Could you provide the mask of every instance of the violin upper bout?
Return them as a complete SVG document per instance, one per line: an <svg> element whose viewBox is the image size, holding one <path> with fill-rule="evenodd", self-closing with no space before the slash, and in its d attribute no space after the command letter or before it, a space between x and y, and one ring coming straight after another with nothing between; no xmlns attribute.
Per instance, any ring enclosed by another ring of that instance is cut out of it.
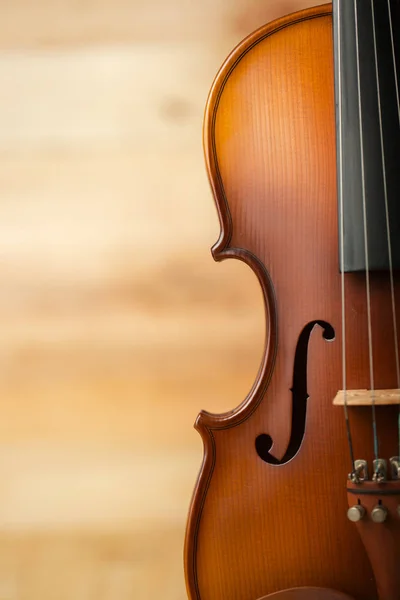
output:
<svg viewBox="0 0 400 600"><path fill-rule="evenodd" d="M196 428L223 428L241 422L252 414L263 398L274 368L278 344L278 310L274 280L269 271L275 262L287 270L287 280L291 277L288 251L297 254L296 243L288 244L289 229L296 225L300 227L303 216L294 215L293 223L281 221L286 219L284 203L296 201L301 211L302 195L308 205L306 210L312 210L317 190L313 194L307 181L308 170L320 170L319 158L309 147L308 166L304 169L304 130L309 127L308 119L298 97L304 77L312 65L307 64L307 55L290 33L291 27L299 27L304 47L308 48L311 38L318 49L318 57L311 49L312 61L320 63L313 79L320 79L314 105L307 99L307 106L323 112L312 119L318 118L318 134L334 141L333 104L329 95L333 90L331 27L331 5L327 4L284 17L259 29L243 41L228 58L214 81L207 103L203 133L206 166L221 226L220 235L212 250L213 258L218 261L234 258L247 264L255 274L261 287L265 310L265 347L257 377L248 395L238 407L224 414L215 415L203 410L196 421ZM296 198L287 187L286 177L293 179L297 186ZM332 156L322 158L328 163L334 164L334 143L326 147ZM296 123L297 130L281 128L282 121ZM330 193L334 193L335 181L333 174ZM274 92L278 75L280 83L279 90ZM321 96L328 95L328 101L321 103ZM281 257L276 261L272 249ZM287 94L284 107L282 91ZM280 243L276 244L276 235L280 236ZM294 271L298 270L298 264L293 263Z"/></svg>

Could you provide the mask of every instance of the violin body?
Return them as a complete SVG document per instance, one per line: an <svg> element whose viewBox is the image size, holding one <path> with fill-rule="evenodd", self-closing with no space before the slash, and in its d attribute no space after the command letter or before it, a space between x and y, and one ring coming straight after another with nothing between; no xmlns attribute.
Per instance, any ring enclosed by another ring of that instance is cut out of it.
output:
<svg viewBox="0 0 400 600"><path fill-rule="evenodd" d="M384 548L373 563L358 525L348 520L347 478L351 468L343 408L332 404L342 382L342 301L339 256L332 13L331 4L293 14L264 26L241 43L228 58L214 82L207 105L204 130L206 164L221 224L221 234L211 253L217 261L233 258L246 262L259 280L265 304L265 349L256 381L243 404L226 414L216 415L202 411L195 422L204 444L204 458L190 508L185 545L185 570L189 600L327 599L392 600L400 597L400 580L393 574L400 556L397 541L400 524L392 514L390 536L395 540L388 555ZM370 387L369 348L365 273L346 274L347 354L347 388L361 391ZM378 272L370 273L371 329L374 341L375 389L395 389L397 385L394 361L390 282L386 275ZM355 456L373 464L373 449L370 407L349 408ZM398 447L397 406L377 407L381 456L392 457ZM400 281L394 273L395 305L400 306ZM385 576L388 559L396 566ZM376 575L383 568L383 584Z"/></svg>

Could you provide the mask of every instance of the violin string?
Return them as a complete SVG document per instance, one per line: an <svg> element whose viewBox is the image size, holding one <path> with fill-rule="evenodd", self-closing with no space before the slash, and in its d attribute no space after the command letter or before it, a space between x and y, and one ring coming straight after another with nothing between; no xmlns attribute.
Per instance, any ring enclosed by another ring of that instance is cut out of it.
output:
<svg viewBox="0 0 400 600"><path fill-rule="evenodd" d="M355 16L355 31L356 47L357 69L358 102L359 114L360 138L361 168L362 192L363 216L364 240L365 256L366 278L367 323L368 329L369 371L370 369L370 389L374 453L375 460L377 460L379 455L379 447L377 431L375 403L374 374L373 348L372 337L371 303L369 263L367 218L366 195L364 158L363 137L363 117L361 97L360 63L359 48L359 37L357 11L357 0L355 0L354 6Z"/></svg>
<svg viewBox="0 0 400 600"><path fill-rule="evenodd" d="M339 176L338 187L340 211L340 242L341 264L341 294L342 316L342 373L344 401L344 412L347 436L350 453L351 467L352 474L355 469L355 464L353 444L349 419L347 399L347 383L346 360L346 322L345 299L345 279L344 256L344 213L343 190L343 158L342 135L342 106L341 63L341 38L340 34L341 28L341 13L340 0L337 2L338 58L338 122L339 120L338 134Z"/></svg>
<svg viewBox="0 0 400 600"><path fill-rule="evenodd" d="M400 105L396 58L394 42L392 18L390 0L387 0L388 8L389 23L391 43L392 53L396 95L399 124L400 129ZM399 357L398 334L397 320L395 300L392 264L391 267L391 276L392 298L392 307L394 318L395 342L396 371L397 373L397 383L398 391L400 388L400 362ZM398 418L398 455L400 458L400 403L399 401ZM389 240L390 242L390 235Z"/></svg>
<svg viewBox="0 0 400 600"><path fill-rule="evenodd" d="M398 82L397 69L395 49L394 41L393 26L391 9L390 0L387 0L388 6L389 19L389 23L391 42L393 62L394 69L395 85L396 96L399 121L400 126L400 106L399 89Z"/></svg>
<svg viewBox="0 0 400 600"><path fill-rule="evenodd" d="M380 136L381 151L383 172L383 180L385 207L385 211L387 234L389 265L391 296L392 317L393 319L394 343L395 359L397 382L398 389L400 389L400 377L399 356L397 319L395 297L393 269L392 247L391 242L390 220L388 200L385 153L382 118L381 95L380 85L378 57L374 8L374 0L371 0L374 47L375 69L376 73L377 87L378 112L379 116ZM390 1L388 0L389 8L389 19L391 19L390 12ZM397 80L396 65L394 62L394 69ZM400 432L399 430L398 445L400 445ZM400 448L399 455L400 457Z"/></svg>

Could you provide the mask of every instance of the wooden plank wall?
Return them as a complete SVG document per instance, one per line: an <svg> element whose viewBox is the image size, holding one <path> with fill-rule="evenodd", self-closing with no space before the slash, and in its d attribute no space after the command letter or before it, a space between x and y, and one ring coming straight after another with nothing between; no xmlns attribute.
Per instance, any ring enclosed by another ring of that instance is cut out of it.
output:
<svg viewBox="0 0 400 600"><path fill-rule="evenodd" d="M264 324L260 292L250 271L233 261L216 266L208 250L218 236L219 228L203 164L201 130L204 103L214 75L230 49L248 33L270 19L314 2L302 0L85 0L1 0L0 5L0 340L0 600L184 600L185 594L182 563L183 535L188 504L202 455L201 441L191 426L200 408L220 412L238 404L252 385L261 354Z"/></svg>

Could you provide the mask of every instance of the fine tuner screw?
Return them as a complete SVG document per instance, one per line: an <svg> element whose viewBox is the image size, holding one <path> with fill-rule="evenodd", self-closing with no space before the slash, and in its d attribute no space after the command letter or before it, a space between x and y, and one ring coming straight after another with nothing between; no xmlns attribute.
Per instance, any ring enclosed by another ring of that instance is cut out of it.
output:
<svg viewBox="0 0 400 600"><path fill-rule="evenodd" d="M386 460L382 459L377 459L373 461L373 475L372 480L377 483L381 483L387 480L387 464Z"/></svg>
<svg viewBox="0 0 400 600"><path fill-rule="evenodd" d="M376 523L382 523L386 521L388 515L388 511L386 507L382 505L378 505L372 510L371 515L372 520Z"/></svg>
<svg viewBox="0 0 400 600"><path fill-rule="evenodd" d="M368 466L366 460L356 460L354 463L354 469L348 476L350 481L355 484L359 484L368 479Z"/></svg>
<svg viewBox="0 0 400 600"><path fill-rule="evenodd" d="M350 521L353 522L357 522L361 520L364 516L365 514L365 510L363 506L359 505L355 505L355 506L350 507L347 512L347 516Z"/></svg>
<svg viewBox="0 0 400 600"><path fill-rule="evenodd" d="M374 460L373 465L374 473L372 477L372 481L374 481L377 483L381 483L387 479L387 465L386 460L385 460L381 458L376 458L378 459Z"/></svg>
<svg viewBox="0 0 400 600"><path fill-rule="evenodd" d="M381 505L377 505L372 509L371 514L371 518L373 522L378 523L384 523L388 516L388 510L385 506ZM347 516L350 521L355 523L360 521L364 517L366 512L364 507L360 505L354 505L347 510ZM400 517L400 504L397 508L397 512Z"/></svg>
<svg viewBox="0 0 400 600"><path fill-rule="evenodd" d="M378 471L374 473L373 477L373 481L379 483L386 481L386 477L384 473L382 471Z"/></svg>

